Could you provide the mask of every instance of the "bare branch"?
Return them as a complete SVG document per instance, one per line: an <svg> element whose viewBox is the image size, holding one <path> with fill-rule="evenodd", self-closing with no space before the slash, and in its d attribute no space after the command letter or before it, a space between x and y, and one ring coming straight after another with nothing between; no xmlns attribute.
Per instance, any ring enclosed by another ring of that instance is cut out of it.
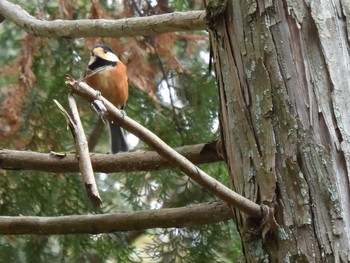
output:
<svg viewBox="0 0 350 263"><path fill-rule="evenodd" d="M207 224L211 224L231 219L232 217L232 210L229 205L223 202L213 202L213 203L194 205L185 207L155 210L146 211L126 212L97 215L80 215L53 217L15 216L17 217L5 216L0 216L0 235L40 234L50 235L57 234L90 234L107 233L119 231L127 231L142 230L151 228L186 227Z"/></svg>
<svg viewBox="0 0 350 263"><path fill-rule="evenodd" d="M80 118L75 100L72 93L68 93L68 101L71 112L72 126L73 127L72 131L76 146L79 165L79 168L81 175L87 194L93 205L95 209L100 208L102 201L99 194L91 162L89 152L87 140L84 132Z"/></svg>
<svg viewBox="0 0 350 263"><path fill-rule="evenodd" d="M0 169L11 170L32 170L58 173L79 172L79 165L75 154L53 154L11 150L0 150ZM174 168L174 164L167 161L154 151L146 151L144 152L134 152L113 154L105 154L91 153L90 156L93 168L95 172L103 172L107 173L120 172L126 172L145 171L166 169L170 168ZM181 147L174 149L195 164L199 164L217 162L222 160L216 148L216 142L206 144L200 144Z"/></svg>
<svg viewBox="0 0 350 263"><path fill-rule="evenodd" d="M207 174L192 163L169 146L153 133L124 114L112 104L97 92L85 83L81 82L77 82L70 78L67 78L66 84L71 88L73 92L77 93L90 101L94 100L97 98L102 101L111 117L122 127L132 133L158 152L159 154L170 162L175 164L179 169L200 185L231 205L251 216L255 218L262 218L262 211L259 205L233 191L212 177Z"/></svg>
<svg viewBox="0 0 350 263"><path fill-rule="evenodd" d="M64 20L60 20L48 21L40 20L30 15L18 5L5 0L0 0L0 14L7 19L25 30L29 34L37 36L55 38L69 38L92 37L107 37L146 36L179 31L203 30L207 28L204 19L205 11L176 12L172 13L152 16L113 20L100 19L96 20L87 19L70 21Z"/></svg>

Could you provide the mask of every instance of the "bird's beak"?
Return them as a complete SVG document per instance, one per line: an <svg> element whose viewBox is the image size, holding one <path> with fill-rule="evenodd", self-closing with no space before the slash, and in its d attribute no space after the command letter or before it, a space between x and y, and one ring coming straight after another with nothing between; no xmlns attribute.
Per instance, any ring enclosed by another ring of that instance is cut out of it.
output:
<svg viewBox="0 0 350 263"><path fill-rule="evenodd" d="M96 56L95 55L91 55L90 58L88 65L90 66L92 64L96 61Z"/></svg>

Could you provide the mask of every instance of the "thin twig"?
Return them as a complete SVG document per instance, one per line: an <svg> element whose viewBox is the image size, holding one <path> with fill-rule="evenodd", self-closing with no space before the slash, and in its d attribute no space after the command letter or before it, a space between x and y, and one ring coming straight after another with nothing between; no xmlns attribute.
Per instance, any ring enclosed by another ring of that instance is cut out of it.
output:
<svg viewBox="0 0 350 263"><path fill-rule="evenodd" d="M136 0L132 0L132 5L135 9L137 14L141 17L143 16L143 11L140 10L136 2L134 1Z"/></svg>
<svg viewBox="0 0 350 263"><path fill-rule="evenodd" d="M179 117L176 111L176 109L174 99L172 92L171 86L168 80L168 75L164 67L163 63L157 50L157 49L152 41L149 41L150 45L154 48L156 57L163 76L163 79L166 83L167 88L169 93L169 97L173 115L173 118L175 125L176 130L180 136L182 144L185 144L184 136L183 132L183 128L179 119Z"/></svg>
<svg viewBox="0 0 350 263"><path fill-rule="evenodd" d="M124 129L132 133L159 153L163 157L174 164L183 172L200 185L231 205L251 216L255 218L262 218L262 211L259 205L233 191L200 169L169 146L153 133L124 114L106 99L85 83L81 82L77 83L73 78L67 78L66 84L71 88L72 92L76 93L91 101L97 98L102 101L111 117Z"/></svg>

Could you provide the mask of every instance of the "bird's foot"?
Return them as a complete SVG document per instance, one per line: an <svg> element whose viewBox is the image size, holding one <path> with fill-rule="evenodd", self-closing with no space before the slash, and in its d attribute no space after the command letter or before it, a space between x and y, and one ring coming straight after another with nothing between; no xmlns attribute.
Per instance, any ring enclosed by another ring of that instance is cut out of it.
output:
<svg viewBox="0 0 350 263"><path fill-rule="evenodd" d="M97 100L101 100L102 93L98 90L96 90L96 95L95 93L96 99Z"/></svg>
<svg viewBox="0 0 350 263"><path fill-rule="evenodd" d="M124 110L120 109L121 115L122 113L122 118L124 119L127 114L126 113Z"/></svg>
<svg viewBox="0 0 350 263"><path fill-rule="evenodd" d="M92 102L91 102L90 106L93 111L97 113L97 115L101 118L104 123L106 123L107 110L105 106L102 101L97 99Z"/></svg>

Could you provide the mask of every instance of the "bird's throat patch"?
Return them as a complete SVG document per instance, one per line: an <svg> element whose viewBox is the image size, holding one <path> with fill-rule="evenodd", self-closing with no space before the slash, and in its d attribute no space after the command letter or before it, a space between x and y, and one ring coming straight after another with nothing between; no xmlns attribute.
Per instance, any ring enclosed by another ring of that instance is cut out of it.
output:
<svg viewBox="0 0 350 263"><path fill-rule="evenodd" d="M99 57L94 57L94 59L91 59L89 64L88 67L89 69L93 71L101 67L109 66L114 67L118 64L116 63L118 62L105 60Z"/></svg>

